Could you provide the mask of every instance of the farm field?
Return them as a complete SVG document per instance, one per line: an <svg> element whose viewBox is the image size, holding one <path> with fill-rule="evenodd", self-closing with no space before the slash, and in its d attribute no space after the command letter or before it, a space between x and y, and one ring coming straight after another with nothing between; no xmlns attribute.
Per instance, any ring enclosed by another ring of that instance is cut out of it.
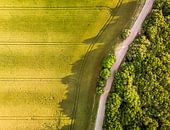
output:
<svg viewBox="0 0 170 130"><path fill-rule="evenodd" d="M37 1L25 1L21 2L18 0L11 1L0 0L0 94L0 130L7 130L81 130L93 129L92 128L94 121L90 116L95 116L95 111L97 106L95 102L95 84L101 60L112 44L113 38L119 35L124 26L118 26L119 24L126 25L128 22L127 18L132 17L133 13L131 10L136 8L136 1L132 1L124 0L122 3L116 0L112 2L110 0L103 2L99 0L95 0L94 2L82 0L82 1L77 0L68 2L59 0L55 1L50 0L46 1L41 0ZM98 6L108 6L114 9L112 11L108 8L102 7L95 7ZM86 7L81 6L86 5Z"/></svg>
<svg viewBox="0 0 170 130"><path fill-rule="evenodd" d="M67 1L69 0L37 0L39 1L35 0L21 0L23 1L19 0L12 0L14 1L8 0L0 0L0 6L5 7L85 7L89 6L93 7L98 6L104 6L115 7L117 4L118 0L107 0L103 1L101 0L73 0Z"/></svg>

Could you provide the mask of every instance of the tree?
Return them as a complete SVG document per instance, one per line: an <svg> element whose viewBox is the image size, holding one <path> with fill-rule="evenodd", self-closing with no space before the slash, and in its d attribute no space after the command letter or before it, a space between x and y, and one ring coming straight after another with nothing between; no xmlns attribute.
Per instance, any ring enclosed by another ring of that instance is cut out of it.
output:
<svg viewBox="0 0 170 130"><path fill-rule="evenodd" d="M102 67L105 68L106 68L110 69L115 61L115 56L112 54L110 54L106 57L105 57L102 63Z"/></svg>
<svg viewBox="0 0 170 130"><path fill-rule="evenodd" d="M121 104L121 98L116 93L112 93L108 95L110 96L109 97L107 101L105 116L106 116L104 124L104 128L106 128L108 130L121 130L123 129L119 120L118 113L119 115L119 108Z"/></svg>
<svg viewBox="0 0 170 130"><path fill-rule="evenodd" d="M105 80L109 78L110 74L110 70L106 69L103 69L100 73L100 77L104 79Z"/></svg>
<svg viewBox="0 0 170 130"><path fill-rule="evenodd" d="M130 35L131 31L130 29L124 29L121 34L121 38L124 39L125 39Z"/></svg>
<svg viewBox="0 0 170 130"><path fill-rule="evenodd" d="M107 79L109 78L110 74L110 70L112 66L115 61L115 56L113 54L109 54L103 59L102 64L102 68L100 72L100 75L97 82L96 91L98 94L101 94L105 91L103 89L105 85Z"/></svg>

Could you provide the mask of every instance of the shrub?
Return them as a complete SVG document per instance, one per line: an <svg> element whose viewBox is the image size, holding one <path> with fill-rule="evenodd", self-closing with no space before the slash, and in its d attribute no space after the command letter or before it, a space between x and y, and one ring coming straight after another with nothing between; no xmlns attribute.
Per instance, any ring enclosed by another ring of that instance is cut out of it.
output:
<svg viewBox="0 0 170 130"><path fill-rule="evenodd" d="M102 71L101 69L100 76L101 78L105 80L109 78L110 74L110 70L108 69L103 69Z"/></svg>
<svg viewBox="0 0 170 130"><path fill-rule="evenodd" d="M96 92L99 94L101 94L105 91L103 89L105 85L107 79L109 78L110 74L110 70L112 66L115 61L115 56L112 54L108 54L103 60L101 65L102 67L102 69L101 69L99 77L97 83Z"/></svg>
<svg viewBox="0 0 170 130"><path fill-rule="evenodd" d="M125 39L129 36L131 32L130 29L126 29L124 30L123 30L121 34L121 38L124 40Z"/></svg>

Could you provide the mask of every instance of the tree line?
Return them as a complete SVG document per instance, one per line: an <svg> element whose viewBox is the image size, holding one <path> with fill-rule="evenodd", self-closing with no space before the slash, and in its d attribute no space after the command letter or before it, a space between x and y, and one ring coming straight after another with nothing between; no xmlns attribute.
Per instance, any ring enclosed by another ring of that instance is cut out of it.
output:
<svg viewBox="0 0 170 130"><path fill-rule="evenodd" d="M115 56L112 54L108 54L103 60L101 65L101 69L100 74L98 78L96 90L97 94L102 94L104 92L104 88L106 83L106 81L109 77L111 73L110 70L112 66L115 61Z"/></svg>
<svg viewBox="0 0 170 130"><path fill-rule="evenodd" d="M107 130L170 130L170 0L156 0L152 10L148 17L145 21L142 28L141 32L130 46L124 61L115 75L113 83L112 90L107 100L105 115L104 128Z"/></svg>

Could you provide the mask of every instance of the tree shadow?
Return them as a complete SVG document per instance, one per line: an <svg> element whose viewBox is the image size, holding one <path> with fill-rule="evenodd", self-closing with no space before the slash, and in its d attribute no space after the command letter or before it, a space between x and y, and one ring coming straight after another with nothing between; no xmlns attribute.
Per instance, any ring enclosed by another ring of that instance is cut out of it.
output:
<svg viewBox="0 0 170 130"><path fill-rule="evenodd" d="M115 44L116 38L119 37L122 31L127 25L130 22L135 10L136 4L138 4L134 1L131 2L122 4L120 9L118 8L111 9L111 12L112 18L108 25L100 30L100 35L97 34L95 37L90 38L83 41L84 44L89 44L89 46L93 46L95 43L95 49L90 51L79 60L75 62L72 66L72 75L67 76L62 79L62 83L68 85L68 88L67 99L62 102L61 106L66 114L71 117L75 120L75 115L73 114L76 114L76 119L78 116L78 119L83 119L81 120L76 120L73 124L74 126L75 122L79 125L79 129L86 130L90 130L92 129L88 127L89 123L90 125L94 125L95 121L96 113L97 112L98 100L99 97L95 95L96 82L99 74L100 66L102 60L105 56L107 54L111 51L113 52L113 47ZM72 126L67 126L62 129L63 130L69 130L75 128ZM75 113L71 113L70 111L78 111ZM70 106L74 107L70 110ZM86 115L85 115L81 113L86 113ZM77 102L76 100L78 100L78 104ZM96 102L93 100L97 100ZM87 98L85 99L82 98Z"/></svg>
<svg viewBox="0 0 170 130"><path fill-rule="evenodd" d="M96 95L95 94L95 90L96 82L98 75L100 67L99 65L102 58L100 53L102 52L103 48L104 47L100 46L99 47L86 53L86 58L85 56L83 57L79 60L75 62L72 68L72 72L73 74L63 78L62 81L63 84L69 85L69 90L67 94L67 100L65 100L61 103L61 107L64 108L64 113L70 117L74 117L75 119L75 116L77 109L78 108L82 110L86 113L86 115L82 114L82 116L80 111L78 112L83 119L87 119L85 123L85 120L80 121L82 120L76 121L76 122L85 124L89 124L88 117L90 118L92 111L93 102L92 102ZM67 126L62 130L67 130L71 127L72 129L72 126ZM73 106L71 110L72 112L71 114L70 110L70 106ZM74 100L78 100L80 104L76 104L78 103ZM88 68L88 70L85 70L85 68ZM93 77L91 76L93 73ZM74 82L74 83L72 82L73 80ZM94 59L99 59L97 60Z"/></svg>

